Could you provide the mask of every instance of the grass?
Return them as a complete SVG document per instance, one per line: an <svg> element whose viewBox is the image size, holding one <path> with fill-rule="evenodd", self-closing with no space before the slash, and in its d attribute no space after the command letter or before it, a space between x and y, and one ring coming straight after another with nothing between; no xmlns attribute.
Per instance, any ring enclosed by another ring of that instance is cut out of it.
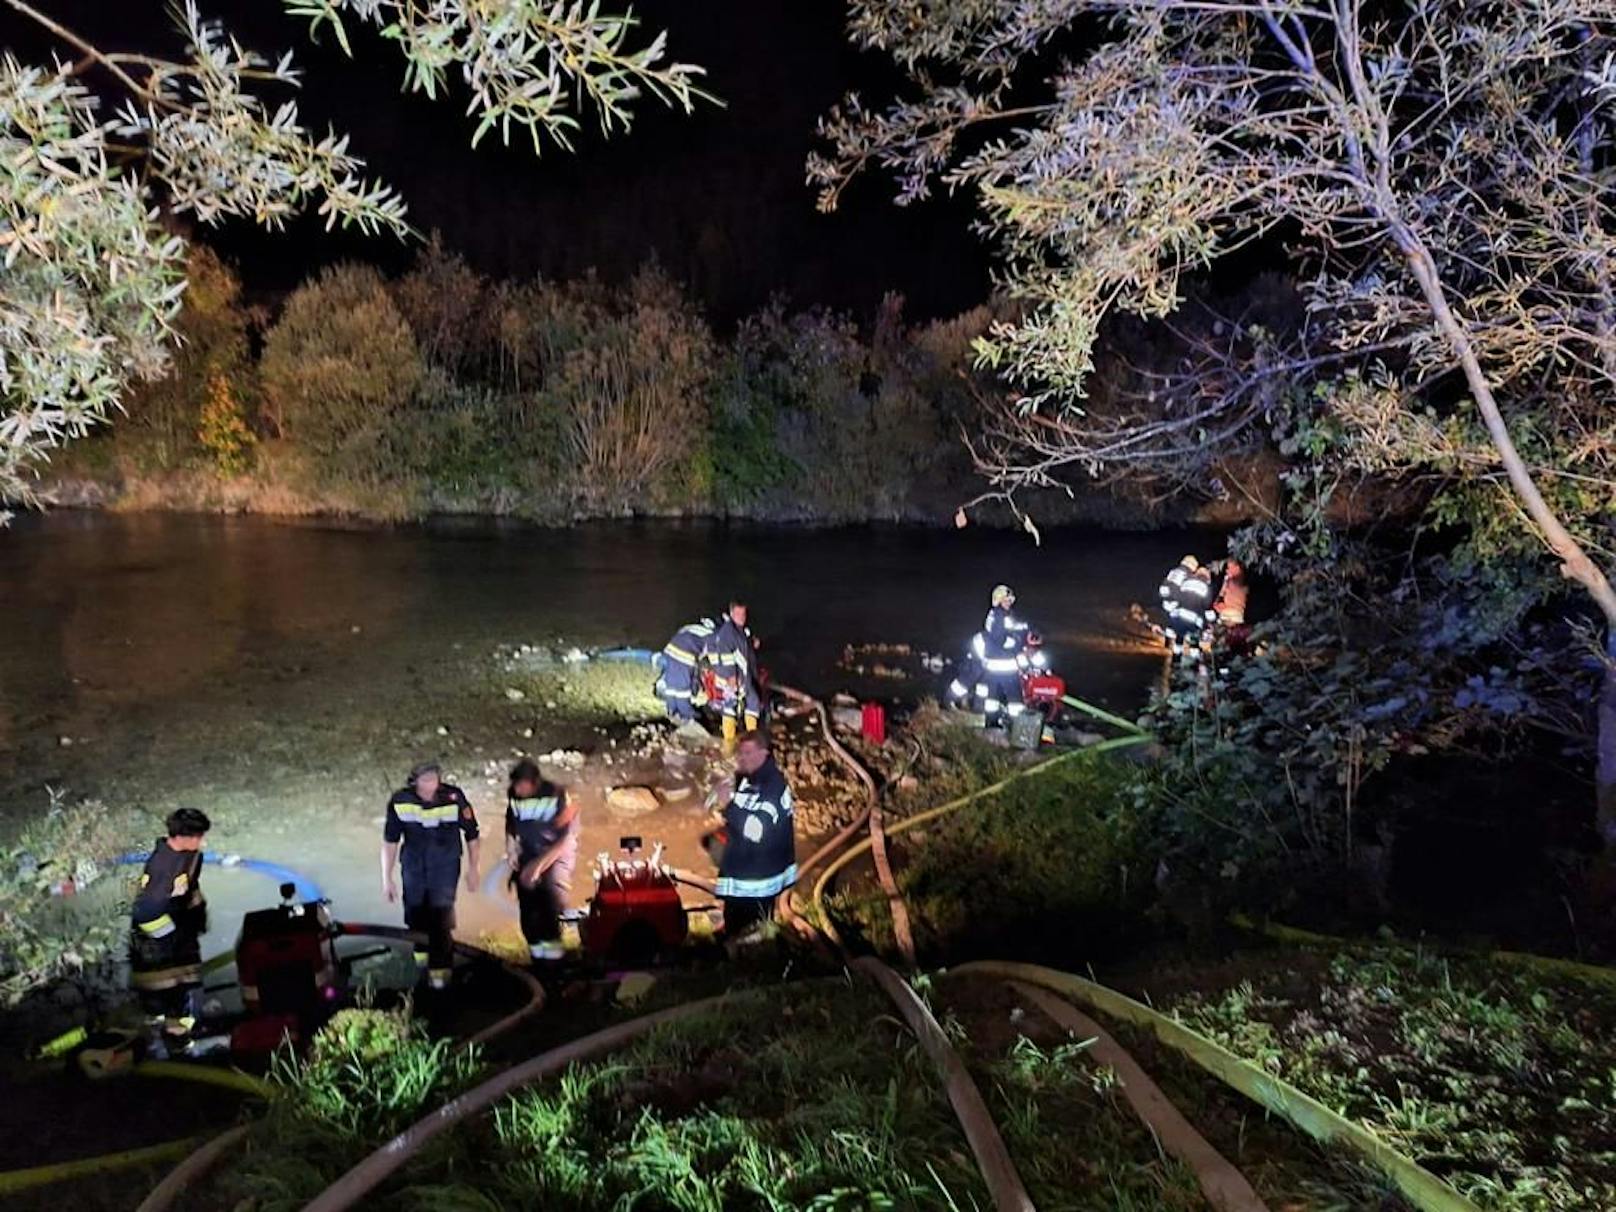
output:
<svg viewBox="0 0 1616 1212"><path fill-rule="evenodd" d="M1367 1125L1482 1206L1506 1212L1593 1212L1616 1207L1616 996L1608 990L1470 959L1446 958L1418 948L1383 946L1342 950L1319 962L1294 964L1265 953L1240 981L1218 993L1186 994L1171 1004L1183 1021L1312 1094L1342 1114Z"/></svg>
<svg viewBox="0 0 1616 1212"><path fill-rule="evenodd" d="M986 1206L973 1163L928 1061L888 1013L885 999L865 984L828 981L742 995L722 1011L666 1028L597 1064L583 1065L511 1097L488 1116L445 1136L365 1206L417 1209L610 1208L712 1212L734 1209L813 1209L817 1212L954 1211ZM239 1212L274 1212L297 1207L386 1136L447 1098L471 1076L472 1059L431 1050L413 1028L390 1015L371 1016L322 1041L306 1064L285 1067L286 1089L240 1162L207 1197Z"/></svg>
<svg viewBox="0 0 1616 1212"><path fill-rule="evenodd" d="M1043 1212L1189 1212L1207 1207L1192 1171L1165 1153L1127 1103L1115 1071L1095 1059L1085 1040L1071 1038L1035 1008L1025 1006L1007 986L990 979L942 981L939 994L949 1022L966 1022L955 1039L985 1096L1035 1205ZM1172 1055L1113 1031L1174 1103L1223 1155L1240 1168L1269 1207L1294 1212L1391 1212L1404 1206L1386 1195L1385 1183L1350 1159L1323 1153L1282 1122L1265 1119L1261 1111Z"/></svg>
<svg viewBox="0 0 1616 1212"><path fill-rule="evenodd" d="M1149 837L1142 829L1126 764L1102 755L1075 759L892 839L898 877L924 954L954 962L977 955L1077 963L1103 957L1140 933L1152 894ZM830 909L847 933L879 948L891 945L885 899L856 885L831 898ZM961 782L987 785L992 766L960 778Z"/></svg>

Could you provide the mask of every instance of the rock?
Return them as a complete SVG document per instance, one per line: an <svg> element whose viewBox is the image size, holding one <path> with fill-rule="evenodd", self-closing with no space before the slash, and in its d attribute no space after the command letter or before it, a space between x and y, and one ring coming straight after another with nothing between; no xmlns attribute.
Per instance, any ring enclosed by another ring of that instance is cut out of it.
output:
<svg viewBox="0 0 1616 1212"><path fill-rule="evenodd" d="M862 714L858 706L837 706L830 711L833 726L847 731L858 732L862 727Z"/></svg>
<svg viewBox="0 0 1616 1212"><path fill-rule="evenodd" d="M531 739L534 734L534 729L530 727L523 729L521 735L525 738Z"/></svg>
<svg viewBox="0 0 1616 1212"><path fill-rule="evenodd" d="M693 794L693 788L686 786L676 786L663 789L663 798L670 803L682 802Z"/></svg>
<svg viewBox="0 0 1616 1212"><path fill-rule="evenodd" d="M440 725L435 729L436 735L441 736L447 736L449 732L448 726Z"/></svg>
<svg viewBox="0 0 1616 1212"><path fill-rule="evenodd" d="M356 624L351 626L350 633L356 635L362 633L362 627Z"/></svg>
<svg viewBox="0 0 1616 1212"><path fill-rule="evenodd" d="M546 710L555 710L557 707L557 702L554 700L546 700L545 704Z"/></svg>
<svg viewBox="0 0 1616 1212"><path fill-rule="evenodd" d="M912 775L904 775L898 781L898 789L903 792L907 793L916 791L919 787L919 779Z"/></svg>
<svg viewBox="0 0 1616 1212"><path fill-rule="evenodd" d="M73 739L69 736L64 735L59 737L58 743L61 748L71 747L74 743Z"/></svg>
<svg viewBox="0 0 1616 1212"><path fill-rule="evenodd" d="M656 977L646 972L632 972L623 976L619 982L615 994L615 999L618 1004L632 1006L642 1001L656 984Z"/></svg>
<svg viewBox="0 0 1616 1212"><path fill-rule="evenodd" d="M505 690L505 695L508 700L514 702L520 702L525 700L526 696L525 692L518 688L508 686Z"/></svg>
<svg viewBox="0 0 1616 1212"><path fill-rule="evenodd" d="M633 817L641 816L653 812L661 805L653 789L643 786L624 786L611 788L606 794L606 803L609 810L618 815Z"/></svg>

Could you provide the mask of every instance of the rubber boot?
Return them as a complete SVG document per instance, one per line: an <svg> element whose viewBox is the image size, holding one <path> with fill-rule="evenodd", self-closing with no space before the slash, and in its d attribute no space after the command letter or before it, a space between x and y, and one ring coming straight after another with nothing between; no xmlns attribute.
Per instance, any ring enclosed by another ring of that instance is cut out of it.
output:
<svg viewBox="0 0 1616 1212"><path fill-rule="evenodd" d="M722 719L722 751L725 756L732 755L736 750L738 730L737 726L738 722L734 716L726 714Z"/></svg>

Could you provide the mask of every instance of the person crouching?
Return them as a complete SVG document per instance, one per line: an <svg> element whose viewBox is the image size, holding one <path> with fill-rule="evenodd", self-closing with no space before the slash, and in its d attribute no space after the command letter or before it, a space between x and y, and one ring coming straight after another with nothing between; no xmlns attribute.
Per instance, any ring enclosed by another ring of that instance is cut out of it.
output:
<svg viewBox="0 0 1616 1212"><path fill-rule="evenodd" d="M565 909L578 849L579 820L577 809L564 790L544 779L536 763L524 758L511 769L505 825L506 856L518 902L521 928L535 965L561 960L565 953L561 940L561 916Z"/></svg>

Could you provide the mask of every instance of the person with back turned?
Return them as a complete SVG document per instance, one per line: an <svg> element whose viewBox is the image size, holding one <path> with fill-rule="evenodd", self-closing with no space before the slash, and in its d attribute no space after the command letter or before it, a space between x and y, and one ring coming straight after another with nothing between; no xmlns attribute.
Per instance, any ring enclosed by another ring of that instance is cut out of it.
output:
<svg viewBox="0 0 1616 1212"><path fill-rule="evenodd" d="M505 823L506 855L517 897L521 928L535 966L564 959L560 925L578 849L578 810L563 789L544 779L536 763L524 757L511 770Z"/></svg>
<svg viewBox="0 0 1616 1212"><path fill-rule="evenodd" d="M183 1044L195 1025L196 1001L201 989L201 937L207 928L207 910L200 884L204 839L212 823L198 808L180 808L166 818L166 837L158 839L142 873L131 915L131 985L145 1010L161 1030L154 1051Z"/></svg>
<svg viewBox="0 0 1616 1212"><path fill-rule="evenodd" d="M722 812L724 837L715 890L723 903L724 934L732 939L773 916L775 898L796 882L793 799L785 778L770 753L767 735L749 730L738 738L736 762L737 779Z"/></svg>
<svg viewBox="0 0 1616 1212"><path fill-rule="evenodd" d="M733 751L741 725L749 732L758 729L761 713L761 702L755 656L756 645L748 626L748 606L740 599L731 599L710 642L710 654L716 676L718 695L715 705L721 713L722 737L726 753Z"/></svg>
<svg viewBox="0 0 1616 1212"><path fill-rule="evenodd" d="M429 985L435 990L447 989L452 968L454 912L464 842L467 865L466 884L468 891L476 891L479 875L480 841L476 815L461 789L442 780L440 766L434 761L415 766L405 787L394 793L387 803L381 858L383 896L390 903L399 899L398 871L402 861L402 889L406 927L427 936L426 961Z"/></svg>

